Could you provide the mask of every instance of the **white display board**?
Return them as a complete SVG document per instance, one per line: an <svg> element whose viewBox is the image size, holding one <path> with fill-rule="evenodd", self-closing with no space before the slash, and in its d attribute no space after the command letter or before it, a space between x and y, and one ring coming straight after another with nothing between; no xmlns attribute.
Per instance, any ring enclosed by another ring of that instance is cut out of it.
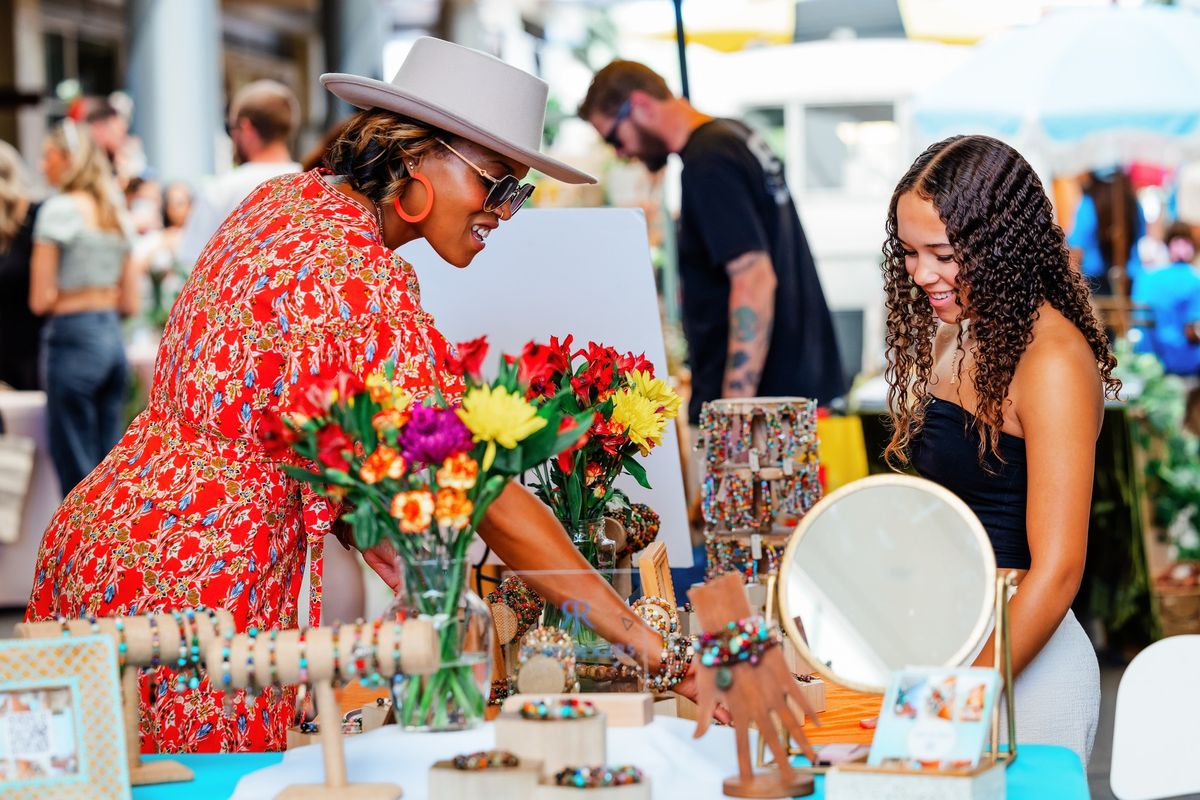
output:
<svg viewBox="0 0 1200 800"><path fill-rule="evenodd" d="M485 250L464 270L444 263L423 239L400 248L401 255L414 265L421 283L422 306L435 317L437 328L452 342L465 341L486 334L491 345L487 362L491 364L499 352L518 353L528 340L548 341L550 336L574 335L577 347L585 347L589 339L623 351L644 352L659 376L667 375L665 351L644 216L639 209L526 209L491 233ZM649 504L662 518L660 538L666 544L672 567L691 567L693 561L676 427L672 421L661 445L642 461L653 489L648 492L625 475L617 483L633 500Z"/></svg>

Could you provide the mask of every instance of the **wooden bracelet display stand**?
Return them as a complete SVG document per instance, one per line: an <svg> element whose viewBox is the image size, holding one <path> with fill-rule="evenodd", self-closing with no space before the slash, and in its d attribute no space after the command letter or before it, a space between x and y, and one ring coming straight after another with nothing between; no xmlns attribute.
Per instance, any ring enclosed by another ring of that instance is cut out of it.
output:
<svg viewBox="0 0 1200 800"><path fill-rule="evenodd" d="M56 621L25 623L16 626L17 635L24 638L52 638L64 636L64 625L71 635L82 636L97 633L113 638L115 651L123 641L125 645L124 664L120 676L129 775L132 786L190 781L195 777L192 770L176 761L166 760L142 762L139 728L139 668L150 667L156 659L163 667L174 668L181 645L189 651L192 630L181 630L172 613L158 613L154 615L97 618L95 631L89 619L75 619L61 623ZM194 632L203 653L212 642L220 639L220 631L215 630L207 610L194 612L194 617L183 624L188 629L194 624ZM226 609L215 612L221 630L233 629L233 616ZM149 616L156 622L158 645L154 646L154 631ZM123 633L117 630L117 621L122 623Z"/></svg>
<svg viewBox="0 0 1200 800"><path fill-rule="evenodd" d="M332 686L341 665L350 662L355 644L354 625L339 628L338 649L342 663L334 664L334 628L309 628L304 633L304 648L301 652L301 630L280 631L275 638L274 679L281 684L301 683L300 658L305 657L307 681L312 684L317 707L333 717L320 723L319 736L323 752L325 785L301 784L289 786L276 796L281 800L394 800L403 794L396 784L350 784L347 780L339 708ZM205 652L211 681L215 688L243 689L269 687L272 682L272 662L269 656L269 632L261 632L255 638L241 633L228 640L212 640ZM399 632L400 673L421 675L434 673L439 663L436 635L430 619L414 619L402 622ZM396 625L385 624L379 627L376 643L376 665L380 675L390 679L395 673ZM226 670L230 677L229 684L223 683Z"/></svg>

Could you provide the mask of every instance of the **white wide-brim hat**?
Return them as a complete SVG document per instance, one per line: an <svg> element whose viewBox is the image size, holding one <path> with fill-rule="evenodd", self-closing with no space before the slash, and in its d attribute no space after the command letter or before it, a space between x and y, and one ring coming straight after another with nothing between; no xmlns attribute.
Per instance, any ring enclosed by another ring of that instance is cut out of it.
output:
<svg viewBox="0 0 1200 800"><path fill-rule="evenodd" d="M421 37L415 43L391 83L344 73L323 73L321 83L336 96L362 109L380 108L419 120L484 146L558 180L571 184L596 183L595 177L540 153L549 84L486 53L430 37Z"/></svg>

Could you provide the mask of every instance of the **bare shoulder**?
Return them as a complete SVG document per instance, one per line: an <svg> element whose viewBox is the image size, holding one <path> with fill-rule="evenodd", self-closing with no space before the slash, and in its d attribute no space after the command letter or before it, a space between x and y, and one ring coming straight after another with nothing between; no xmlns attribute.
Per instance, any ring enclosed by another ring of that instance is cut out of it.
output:
<svg viewBox="0 0 1200 800"><path fill-rule="evenodd" d="M1098 364L1091 347L1082 332L1056 309L1045 305L1034 325L1033 339L1024 352L1014 374L1009 392L1024 427L1027 419L1034 414L1041 418L1054 417L1061 411L1100 415L1103 407L1103 388Z"/></svg>

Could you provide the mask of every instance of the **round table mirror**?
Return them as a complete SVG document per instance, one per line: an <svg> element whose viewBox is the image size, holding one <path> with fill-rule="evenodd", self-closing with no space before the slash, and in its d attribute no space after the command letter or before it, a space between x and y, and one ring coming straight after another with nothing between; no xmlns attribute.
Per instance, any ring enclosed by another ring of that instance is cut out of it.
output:
<svg viewBox="0 0 1200 800"><path fill-rule="evenodd" d="M854 482L826 496L808 512L788 542L779 567L779 600L782 625L802 656L827 679L857 691L883 693L893 671L907 666L957 666L973 658L989 632L995 597L995 559L983 525L965 503L943 487L923 479L899 475L879 475Z"/></svg>

